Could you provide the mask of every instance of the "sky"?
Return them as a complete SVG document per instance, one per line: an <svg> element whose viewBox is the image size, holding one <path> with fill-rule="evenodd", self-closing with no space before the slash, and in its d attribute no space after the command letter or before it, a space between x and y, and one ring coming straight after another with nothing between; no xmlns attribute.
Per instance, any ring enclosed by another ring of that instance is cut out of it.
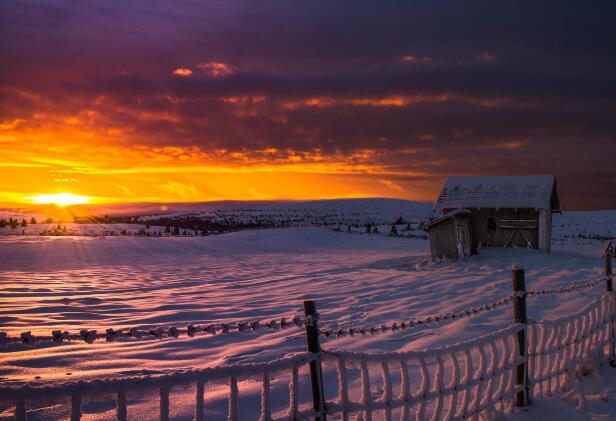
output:
<svg viewBox="0 0 616 421"><path fill-rule="evenodd" d="M395 197L432 202L447 175L557 175L564 209L616 209L616 3L608 1L378 1L115 1L2 0L0 8L0 205L25 204L36 195L62 193L89 196L94 203L154 202L183 202L221 200L313 199L343 197Z"/></svg>

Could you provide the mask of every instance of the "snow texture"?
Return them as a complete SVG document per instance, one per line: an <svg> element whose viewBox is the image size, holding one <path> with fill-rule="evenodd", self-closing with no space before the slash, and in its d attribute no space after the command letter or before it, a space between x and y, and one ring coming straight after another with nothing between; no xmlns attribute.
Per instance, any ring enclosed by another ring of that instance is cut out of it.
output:
<svg viewBox="0 0 616 421"><path fill-rule="evenodd" d="M27 411L28 419L70 419L71 401L79 406L84 419L159 419L162 385L168 386L169 419L218 419L228 419L232 371L218 372L216 367L236 367L238 419L289 419L312 415L305 336L301 329L236 329L228 333L158 338L148 332L157 327L207 326L211 324L278 320L300 314L303 299L318 300L321 327L346 330L374 326L379 333L323 337L323 365L328 411L339 410L340 419L377 419L415 417L418 411L429 419L437 408L442 417L450 413L452 390L456 383L486 389L492 378L490 401L475 401L475 395L459 390L455 409L482 407L487 418L509 409L512 390L504 386L502 404L498 398L501 361L504 355L500 340L495 343L497 359L488 341L482 351L475 347L454 352L456 357L435 350L508 329L513 318L509 304L456 320L393 330L393 323L456 313L471 308L479 309L511 294L511 265L525 266L529 291L557 291L602 278L602 242L592 238L616 232L616 211L567 213L554 216L555 241L552 255L541 255L522 249L484 249L478 256L458 262L427 261L427 240L387 236L389 225L378 226L380 234L338 232L328 228L297 228L246 231L208 237L55 237L10 235L0 238L0 324L12 338L30 329L32 335L50 335L54 329L76 333L134 328L145 333L151 340L78 342L42 344L34 348L17 343L0 350L0 395L11 401L0 405L0 419L12 419L20 396L3 393L23 387L46 390L37 404L30 393L16 411ZM588 410L616 413L616 395L609 391L610 381L580 374L592 369L594 377L612 368L596 367L601 344L605 344L605 311L595 306L605 290L601 283L564 293L538 294L527 297L530 320L546 320L542 358L551 360L549 372L539 374L542 394L527 413L514 413L515 420L556 407L577 420ZM549 321L573 315L591 302L594 322L578 323L568 320L555 335ZM584 347L568 343L567 334L575 338L575 328L584 336ZM542 325L532 325L528 332L540 342ZM382 402L413 402L390 408ZM560 361L567 360L568 371L559 373ZM362 357L362 363L347 357L347 352ZM584 363L568 364L582 354ZM84 393L90 383L95 390L92 394ZM431 355L419 355L423 349L433 350ZM101 378L109 388L99 388ZM446 391L441 399L435 390ZM278 359L281 366L268 365ZM382 333L381 325L392 327ZM467 355L473 366L466 367ZM56 387L61 395L50 393Z"/></svg>

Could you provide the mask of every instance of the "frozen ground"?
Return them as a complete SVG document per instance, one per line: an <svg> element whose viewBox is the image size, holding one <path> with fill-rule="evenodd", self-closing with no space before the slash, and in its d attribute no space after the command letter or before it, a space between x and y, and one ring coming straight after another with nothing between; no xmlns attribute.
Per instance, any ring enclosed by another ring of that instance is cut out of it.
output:
<svg viewBox="0 0 616 421"><path fill-rule="evenodd" d="M510 266L519 263L527 269L527 287L531 289L563 286L572 281L599 277L602 273L601 252L605 242L583 239L558 241L550 257L519 249L487 249L481 254L460 263L426 261L428 244L425 240L339 232L326 228L291 228L240 232L208 237L80 237L0 236L0 326L12 335L25 330L49 334L52 329L78 330L83 328L103 330L108 327L175 325L213 321L263 319L299 314L303 299L317 299L325 326L349 326L386 322L463 309L496 300L511 293ZM43 382L100 376L162 371L173 368L202 367L240 362L264 361L305 350L304 332L295 328L273 333L238 333L173 340L63 345L30 349L19 346L0 350L0 382L8 384L30 381ZM470 338L512 323L511 308L505 307L476 317L464 319L441 327L410 330L373 336L325 340L323 347L379 351L419 349ZM602 380L588 378L583 382L592 396L586 412L575 412L574 405L555 398L536 403L537 409L516 418L554 419L556 411L563 411L569 419L616 419L616 385L606 367ZM600 287L572 294L528 299L531 319L556 318L576 310L603 291ZM191 408L174 407L174 413L182 419L190 419ZM596 223L597 218L581 215L584 224L600 227L613 222ZM113 410L96 412L96 418L105 419Z"/></svg>

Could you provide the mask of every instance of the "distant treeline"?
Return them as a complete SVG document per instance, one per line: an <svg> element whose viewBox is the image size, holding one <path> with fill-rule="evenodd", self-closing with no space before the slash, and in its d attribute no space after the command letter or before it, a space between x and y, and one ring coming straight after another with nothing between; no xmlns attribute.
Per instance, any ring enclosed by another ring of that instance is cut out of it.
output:
<svg viewBox="0 0 616 421"><path fill-rule="evenodd" d="M420 221L410 222L401 217L391 222L369 220L360 222L355 218L335 213L331 214L323 213L311 215L304 215L284 213L261 213L229 212L220 211L205 215L197 214L166 215L142 217L130 217L108 216L76 219L75 223L141 224L146 225L146 229L152 227L164 227L164 233L168 235L183 235L185 230L190 230L199 235L204 235L249 229L280 228L299 226L328 226L339 227L344 226L351 232L351 227L357 229L364 227L368 233L378 225L405 225L408 231L418 228Z"/></svg>
<svg viewBox="0 0 616 421"><path fill-rule="evenodd" d="M8 220L0 217L0 229L8 226L12 228L22 227L26 227L29 225L33 225L37 224L37 220L33 217L31 218L29 222L24 218L20 220L10 217ZM52 218L48 218L42 222L45 223L52 223Z"/></svg>

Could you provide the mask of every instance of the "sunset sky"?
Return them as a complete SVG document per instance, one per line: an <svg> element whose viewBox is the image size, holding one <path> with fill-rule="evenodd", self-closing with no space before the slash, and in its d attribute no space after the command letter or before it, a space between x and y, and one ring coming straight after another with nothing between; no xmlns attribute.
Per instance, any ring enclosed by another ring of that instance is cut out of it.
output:
<svg viewBox="0 0 616 421"><path fill-rule="evenodd" d="M616 2L370 1L105 1L0 1L0 205L23 205L44 194L66 193L89 196L94 203L333 198L338 197L394 197L432 201L446 175L556 174L564 209L616 209Z"/></svg>

